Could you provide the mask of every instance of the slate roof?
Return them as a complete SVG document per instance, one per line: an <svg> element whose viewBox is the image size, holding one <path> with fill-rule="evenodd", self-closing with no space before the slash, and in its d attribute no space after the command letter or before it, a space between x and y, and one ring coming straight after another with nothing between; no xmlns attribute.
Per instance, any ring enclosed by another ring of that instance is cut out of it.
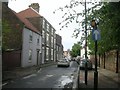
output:
<svg viewBox="0 0 120 90"><path fill-rule="evenodd" d="M39 30L26 18L39 17L40 17L39 13L37 13L34 9L30 8L27 9L22 11L18 13L14 12L14 14L25 24L25 28L26 27L34 32L38 33L39 34L40 34Z"/></svg>
<svg viewBox="0 0 120 90"><path fill-rule="evenodd" d="M33 9L34 8L29 7L29 8L18 13L20 15L26 18L35 17L41 17L41 16L38 12Z"/></svg>

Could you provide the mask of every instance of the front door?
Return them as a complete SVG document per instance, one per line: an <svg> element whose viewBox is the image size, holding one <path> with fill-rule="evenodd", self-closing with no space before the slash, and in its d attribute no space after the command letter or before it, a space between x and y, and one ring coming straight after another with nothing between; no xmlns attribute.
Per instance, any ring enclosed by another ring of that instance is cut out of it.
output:
<svg viewBox="0 0 120 90"><path fill-rule="evenodd" d="M39 61L40 57L39 59L40 54L39 56L39 50L37 50L37 65L39 65Z"/></svg>

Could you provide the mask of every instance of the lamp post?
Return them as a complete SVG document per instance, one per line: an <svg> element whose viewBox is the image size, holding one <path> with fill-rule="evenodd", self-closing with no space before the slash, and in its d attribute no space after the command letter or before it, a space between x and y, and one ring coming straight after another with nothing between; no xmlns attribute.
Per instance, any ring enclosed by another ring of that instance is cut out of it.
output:
<svg viewBox="0 0 120 90"><path fill-rule="evenodd" d="M96 34L94 38L96 39L94 39L95 41L95 65L94 78L94 90L97 90L98 86L98 77L97 64L97 41ZM97 28L97 24L94 19L93 21L92 19L91 25L93 28L93 34L96 32ZM98 33L97 32L97 34L98 34Z"/></svg>
<svg viewBox="0 0 120 90"><path fill-rule="evenodd" d="M85 83L87 86L87 78L88 74L87 65L87 58L88 60L87 55L87 22L86 9L86 0L85 1L85 61L86 59L85 66Z"/></svg>

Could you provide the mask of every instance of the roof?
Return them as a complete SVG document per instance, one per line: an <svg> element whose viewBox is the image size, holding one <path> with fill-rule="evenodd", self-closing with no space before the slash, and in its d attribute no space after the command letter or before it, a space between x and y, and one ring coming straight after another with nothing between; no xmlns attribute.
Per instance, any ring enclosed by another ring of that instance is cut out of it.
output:
<svg viewBox="0 0 120 90"><path fill-rule="evenodd" d="M25 19L27 18L21 17L23 16L16 13L17 12L11 11L24 23L26 27L32 31L37 33L40 34L39 32L40 31L36 29L29 21L30 20Z"/></svg>
<svg viewBox="0 0 120 90"><path fill-rule="evenodd" d="M40 17L41 16L38 12L33 9L34 8L29 7L29 8L18 13L20 15L21 15L26 18L35 17Z"/></svg>

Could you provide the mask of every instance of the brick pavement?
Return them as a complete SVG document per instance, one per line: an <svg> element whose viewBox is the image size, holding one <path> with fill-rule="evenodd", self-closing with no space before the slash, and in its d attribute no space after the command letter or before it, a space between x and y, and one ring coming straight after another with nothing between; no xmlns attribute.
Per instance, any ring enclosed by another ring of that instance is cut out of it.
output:
<svg viewBox="0 0 120 90"><path fill-rule="evenodd" d="M119 82L118 77L118 73L113 72L105 69L99 68L98 71L98 88L103 89L101 88L105 88L105 90L108 89L112 89L117 90L118 86L119 88L118 84L118 80ZM94 90L94 71L91 72L93 73L88 73L88 83L86 86L83 80L79 80L81 81L79 85L80 89L80 90L83 89L88 88L88 89L92 88L90 89ZM80 79L84 79L84 73L83 75L79 74L81 75L80 78Z"/></svg>

